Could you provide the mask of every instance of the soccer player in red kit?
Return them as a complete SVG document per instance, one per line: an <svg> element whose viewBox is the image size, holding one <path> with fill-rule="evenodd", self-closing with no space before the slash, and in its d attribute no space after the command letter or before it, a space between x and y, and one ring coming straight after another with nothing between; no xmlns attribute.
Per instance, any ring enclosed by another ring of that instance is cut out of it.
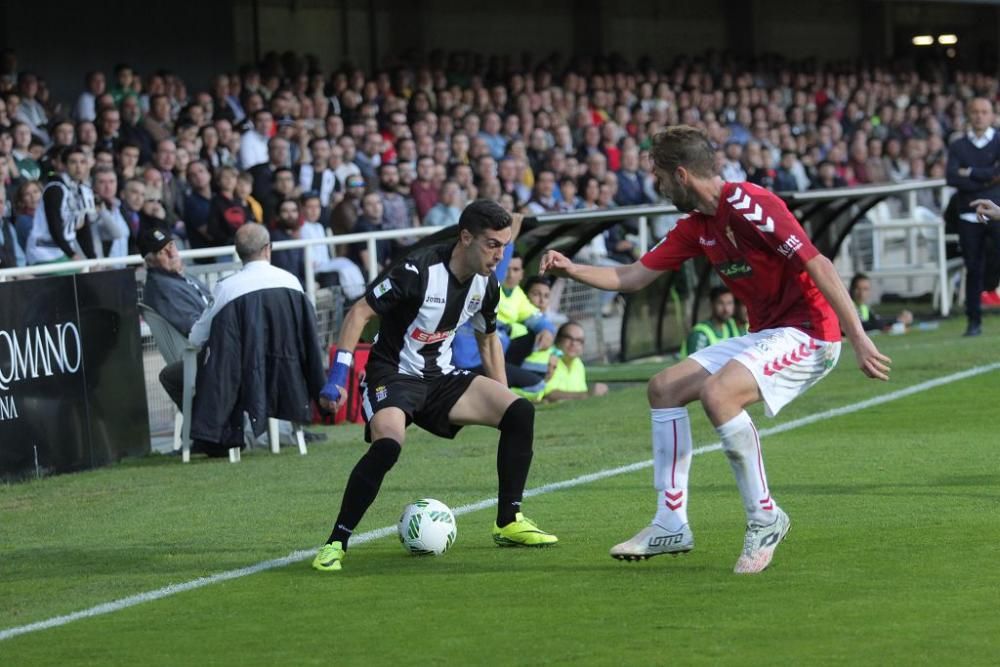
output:
<svg viewBox="0 0 1000 667"><path fill-rule="evenodd" d="M612 547L611 556L623 560L641 560L660 554L689 552L695 544L687 518L688 480L692 451L691 429L686 404L699 399L721 439L743 501L747 522L743 548L733 571L748 575L765 570L790 526L789 518L776 502L768 486L757 429L744 407L763 400L768 417L827 375L839 359L841 328L852 344L861 371L869 377L887 381L890 359L879 352L865 333L849 295L831 262L818 252L784 203L773 193L749 183L724 183L715 170L715 150L703 132L688 126L673 126L655 136L652 153L659 188L679 210L690 213L657 245L634 264L616 267L579 266L552 249L542 257L541 271L561 275L601 289L623 292L642 290L664 271L677 270L686 259L704 254L737 299L747 304L751 332L699 351L654 376L649 383L657 511L651 523L631 539Z"/></svg>

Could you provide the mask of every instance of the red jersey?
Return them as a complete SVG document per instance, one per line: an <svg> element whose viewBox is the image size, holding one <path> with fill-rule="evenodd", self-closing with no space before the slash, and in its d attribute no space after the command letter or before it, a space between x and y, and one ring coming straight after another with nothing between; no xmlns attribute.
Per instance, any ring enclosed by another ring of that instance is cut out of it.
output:
<svg viewBox="0 0 1000 667"><path fill-rule="evenodd" d="M677 270L685 260L704 254L734 295L748 307L750 331L793 326L823 341L839 341L841 337L838 319L827 301L805 270L805 264L819 253L783 201L770 191L750 183L725 183L715 216L695 212L680 220L664 239L641 258L642 265L655 271Z"/></svg>

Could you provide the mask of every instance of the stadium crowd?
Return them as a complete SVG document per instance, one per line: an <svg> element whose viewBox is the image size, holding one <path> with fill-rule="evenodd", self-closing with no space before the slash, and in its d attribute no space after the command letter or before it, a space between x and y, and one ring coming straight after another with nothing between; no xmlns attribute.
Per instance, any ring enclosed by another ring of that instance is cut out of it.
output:
<svg viewBox="0 0 1000 667"><path fill-rule="evenodd" d="M7 51L0 60L0 174L6 202L1 267L136 252L139 228L151 224L168 228L181 244L196 248L231 244L236 228L250 221L267 224L274 239L454 223L465 204L478 197L493 198L509 209L535 213L640 204L658 200L647 153L653 133L679 121L703 128L718 148L719 169L726 180L748 180L779 192L944 176L948 140L966 128L963 102L974 95L996 96L996 78L960 73L923 78L915 72L872 68L810 69L779 63L747 69L713 59L684 60L664 72L645 66L611 68L606 61L558 68L548 62L520 71L461 54L433 57L426 65L393 68L368 77L358 68L321 72L312 60L270 53L261 64L219 75L202 87L166 71L139 72L126 64L86 74L75 100L56 100L48 93L44 78ZM627 228L618 227L587 251L624 262L635 257ZM275 262L303 276L301 252L275 253ZM379 244L380 265L408 244L404 241ZM364 272L364 247L340 250ZM347 266L324 256L316 269L338 271ZM48 183L58 183L62 196L42 197ZM73 168L71 149L84 156Z"/></svg>

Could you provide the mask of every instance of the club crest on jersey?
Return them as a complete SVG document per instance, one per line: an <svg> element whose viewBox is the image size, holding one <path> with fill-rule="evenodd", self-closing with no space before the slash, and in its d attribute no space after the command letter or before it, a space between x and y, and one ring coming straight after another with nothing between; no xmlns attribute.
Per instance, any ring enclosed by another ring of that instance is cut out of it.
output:
<svg viewBox="0 0 1000 667"><path fill-rule="evenodd" d="M730 261L714 265L716 270L722 275L731 279L742 279L752 277L752 269L746 261L741 260L737 261Z"/></svg>
<svg viewBox="0 0 1000 667"><path fill-rule="evenodd" d="M380 385L375 388L375 397L377 402L380 402L386 399L388 394L387 387Z"/></svg>
<svg viewBox="0 0 1000 667"><path fill-rule="evenodd" d="M470 297L468 304L469 310L476 310L480 307L482 300L482 294L475 294Z"/></svg>
<svg viewBox="0 0 1000 667"><path fill-rule="evenodd" d="M413 332L410 335L411 338L419 342L426 344L431 344L443 341L451 336L454 330L452 330L433 332L428 332L418 328L414 328Z"/></svg>
<svg viewBox="0 0 1000 667"><path fill-rule="evenodd" d="M391 281L387 278L384 280L373 289L373 291L375 298L380 298L385 294L391 291L392 287Z"/></svg>

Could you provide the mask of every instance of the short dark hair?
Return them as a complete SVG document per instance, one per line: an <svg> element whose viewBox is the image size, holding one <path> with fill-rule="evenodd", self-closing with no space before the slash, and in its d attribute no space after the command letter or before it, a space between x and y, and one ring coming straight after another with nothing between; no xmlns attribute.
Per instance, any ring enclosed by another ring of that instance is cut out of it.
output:
<svg viewBox="0 0 1000 667"><path fill-rule="evenodd" d="M854 275L850 281L849 292L853 293L858 284L862 281L866 281L871 280L867 274L859 272Z"/></svg>
<svg viewBox="0 0 1000 667"><path fill-rule="evenodd" d="M474 236L478 236L487 229L498 231L510 227L512 223L511 215L496 202L486 199L477 199L471 203L462 211L458 224L459 231L466 230Z"/></svg>
<svg viewBox="0 0 1000 667"><path fill-rule="evenodd" d="M710 290L709 297L710 303L713 303L722 296L733 293L732 292L729 287L723 285L714 287Z"/></svg>
<svg viewBox="0 0 1000 667"><path fill-rule="evenodd" d="M671 174L681 165L697 176L707 177L715 174L715 149L704 131L688 125L676 125L668 128L654 135L651 153L655 166Z"/></svg>
<svg viewBox="0 0 1000 667"><path fill-rule="evenodd" d="M526 280L524 284L524 291L527 292L536 284L543 284L547 286L547 287L551 287L551 282L548 277L544 276L537 275L533 275Z"/></svg>
<svg viewBox="0 0 1000 667"><path fill-rule="evenodd" d="M82 146L78 144L73 144L65 147L60 151L59 156L60 162L65 165L70 155L78 153L81 154L86 155L86 153Z"/></svg>

